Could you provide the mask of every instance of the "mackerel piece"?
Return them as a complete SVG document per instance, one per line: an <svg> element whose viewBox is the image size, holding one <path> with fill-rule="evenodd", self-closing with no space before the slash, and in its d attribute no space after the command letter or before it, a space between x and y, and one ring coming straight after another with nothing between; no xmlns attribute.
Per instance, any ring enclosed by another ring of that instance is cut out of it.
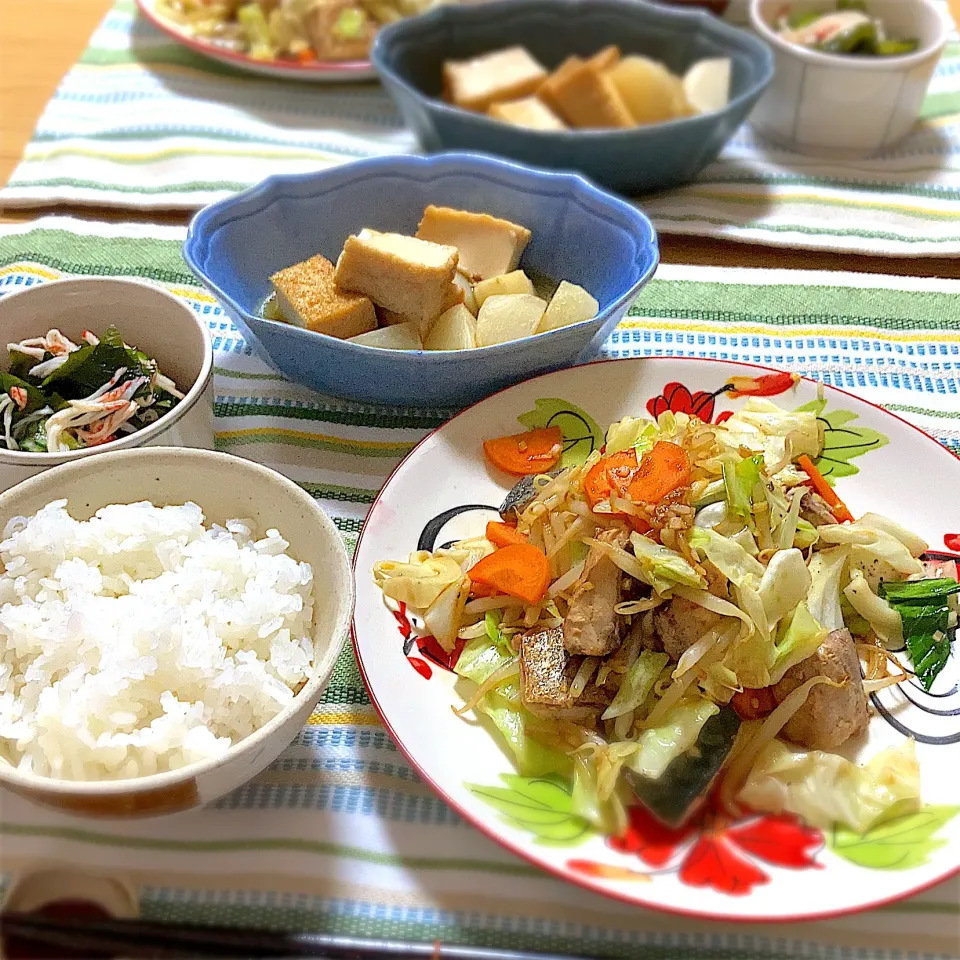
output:
<svg viewBox="0 0 960 960"><path fill-rule="evenodd" d="M514 485L507 495L499 510L501 516L504 521L515 521L536 497L537 491L534 485L535 476L531 475L524 477ZM562 471L558 470L543 475L553 478L559 475Z"/></svg>

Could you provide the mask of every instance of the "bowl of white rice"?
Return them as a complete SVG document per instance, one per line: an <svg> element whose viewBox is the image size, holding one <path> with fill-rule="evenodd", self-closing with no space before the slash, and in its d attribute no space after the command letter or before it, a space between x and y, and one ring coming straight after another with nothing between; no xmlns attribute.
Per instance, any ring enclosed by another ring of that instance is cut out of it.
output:
<svg viewBox="0 0 960 960"><path fill-rule="evenodd" d="M82 815L124 817L176 812L209 803L248 780L275 759L300 731L329 681L353 612L353 586L346 552L336 528L312 498L292 481L251 461L211 451L155 448L107 453L45 471L0 495L0 785L45 805Z"/></svg>

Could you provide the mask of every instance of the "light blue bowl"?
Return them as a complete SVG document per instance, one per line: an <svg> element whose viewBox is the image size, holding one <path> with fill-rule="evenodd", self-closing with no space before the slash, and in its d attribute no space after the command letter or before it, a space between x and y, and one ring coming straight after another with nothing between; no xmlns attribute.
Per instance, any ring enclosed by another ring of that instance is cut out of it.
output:
<svg viewBox="0 0 960 960"><path fill-rule="evenodd" d="M632 196L689 183L718 153L743 122L773 77L773 54L762 40L704 11L685 10L633 0L506 0L472 5L444 5L418 17L403 19L378 31L370 58L406 121L427 151L480 150L529 164L579 171L604 186ZM446 104L441 98L443 61L466 59L510 45L523 45L550 70L572 54L588 57L609 45L618 45L624 54L640 54L661 61L679 75L702 58L729 57L733 64L731 97L727 106L718 112L625 130L534 131L513 126Z"/></svg>
<svg viewBox="0 0 960 960"><path fill-rule="evenodd" d="M592 359L657 267L658 251L655 230L643 214L576 175L545 172L478 155L447 154L429 158L406 156L364 160L309 174L271 177L250 189L202 209L192 221L183 247L186 261L265 360L288 377L321 392L368 402L421 406L461 407L530 376ZM466 351L395 351L354 344L258 316L262 303L271 291L269 278L274 272L319 253L335 262L347 237L365 227L413 234L425 207L431 203L489 213L522 224L534 233L520 266L541 275L582 285L600 302L600 313L592 320L509 343Z"/></svg>

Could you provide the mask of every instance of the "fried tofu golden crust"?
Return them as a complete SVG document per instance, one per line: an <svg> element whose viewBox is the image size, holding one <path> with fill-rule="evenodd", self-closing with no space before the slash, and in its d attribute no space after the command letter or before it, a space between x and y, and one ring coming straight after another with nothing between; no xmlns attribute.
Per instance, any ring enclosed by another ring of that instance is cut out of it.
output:
<svg viewBox="0 0 960 960"><path fill-rule="evenodd" d="M339 288L368 296L378 306L426 327L441 314L452 295L451 289L459 258L457 248L397 234L366 230L347 239L336 268L335 278Z"/></svg>
<svg viewBox="0 0 960 960"><path fill-rule="evenodd" d="M540 94L561 118L573 127L582 128L628 128L634 126L634 121L617 88L606 72L599 70L592 61L565 64L542 86Z"/></svg>
<svg viewBox="0 0 960 960"><path fill-rule="evenodd" d="M335 283L333 264L320 254L278 272L270 278L275 291L277 308L287 322L342 339L353 337L375 329L377 322L373 304L366 296L340 290Z"/></svg>

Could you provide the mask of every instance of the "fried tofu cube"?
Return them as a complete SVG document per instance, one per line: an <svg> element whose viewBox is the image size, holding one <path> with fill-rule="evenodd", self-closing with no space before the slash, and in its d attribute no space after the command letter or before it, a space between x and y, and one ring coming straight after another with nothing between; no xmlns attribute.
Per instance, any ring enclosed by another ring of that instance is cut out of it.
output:
<svg viewBox="0 0 960 960"><path fill-rule="evenodd" d="M485 112L491 104L497 101L516 99L533 94L547 76L545 68L522 47L514 46L463 61L446 61L443 66L443 80L446 99L464 109Z"/></svg>
<svg viewBox="0 0 960 960"><path fill-rule="evenodd" d="M403 350L421 350L423 346L416 323L404 323L381 328L350 338L350 342L384 349Z"/></svg>
<svg viewBox="0 0 960 960"><path fill-rule="evenodd" d="M424 349L429 350L456 350L471 349L476 346L476 319L463 304L458 304L442 314L433 325L428 336L424 342Z"/></svg>
<svg viewBox="0 0 960 960"><path fill-rule="evenodd" d="M478 309L482 307L485 300L491 296L500 295L512 295L525 294L534 295L536 291L532 282L522 270L515 270L510 273L484 280L477 284L474 289L474 294Z"/></svg>
<svg viewBox="0 0 960 960"><path fill-rule="evenodd" d="M369 298L361 294L339 290L335 282L335 270L333 264L320 254L280 271L270 277L274 289L276 310L289 323L342 339L346 339L376 329L377 321L373 304Z"/></svg>
<svg viewBox="0 0 960 960"><path fill-rule="evenodd" d="M586 61L600 72L613 68L620 61L621 53L619 47L612 45L604 48Z"/></svg>
<svg viewBox="0 0 960 960"><path fill-rule="evenodd" d="M421 338L425 339L438 317L431 317L426 320L414 319L407 315L376 306L376 313L381 326L388 326L412 323L416 325ZM440 316L454 306L462 304L465 297L465 289L455 280L460 272L456 272L454 281L449 285L441 307Z"/></svg>
<svg viewBox="0 0 960 960"><path fill-rule="evenodd" d="M459 251L458 269L474 281L507 273L515 269L532 235L526 227L486 214L429 205L425 210L415 235L420 239L454 247Z"/></svg>
<svg viewBox="0 0 960 960"><path fill-rule="evenodd" d="M599 310L599 303L583 288L567 281L562 281L550 301L537 330L540 333L588 320L596 316Z"/></svg>
<svg viewBox="0 0 960 960"><path fill-rule="evenodd" d="M609 73L597 69L592 61L573 63L568 61L541 87L541 95L560 117L573 127L582 128L628 128L634 126L634 121Z"/></svg>
<svg viewBox="0 0 960 960"><path fill-rule="evenodd" d="M548 131L560 131L568 129L567 125L544 103L538 98L534 96L521 99L492 104L488 111L490 117L515 126L530 129Z"/></svg>
<svg viewBox="0 0 960 960"><path fill-rule="evenodd" d="M348 237L336 267L335 278L340 289L365 295L377 305L423 325L429 325L449 304L450 290L457 267L458 255L456 248L398 234L364 230L359 235Z"/></svg>
<svg viewBox="0 0 960 960"><path fill-rule="evenodd" d="M477 320L477 344L481 347L494 345L524 338L535 333L547 306L546 302L536 296L525 294L497 295L488 297L480 308Z"/></svg>

